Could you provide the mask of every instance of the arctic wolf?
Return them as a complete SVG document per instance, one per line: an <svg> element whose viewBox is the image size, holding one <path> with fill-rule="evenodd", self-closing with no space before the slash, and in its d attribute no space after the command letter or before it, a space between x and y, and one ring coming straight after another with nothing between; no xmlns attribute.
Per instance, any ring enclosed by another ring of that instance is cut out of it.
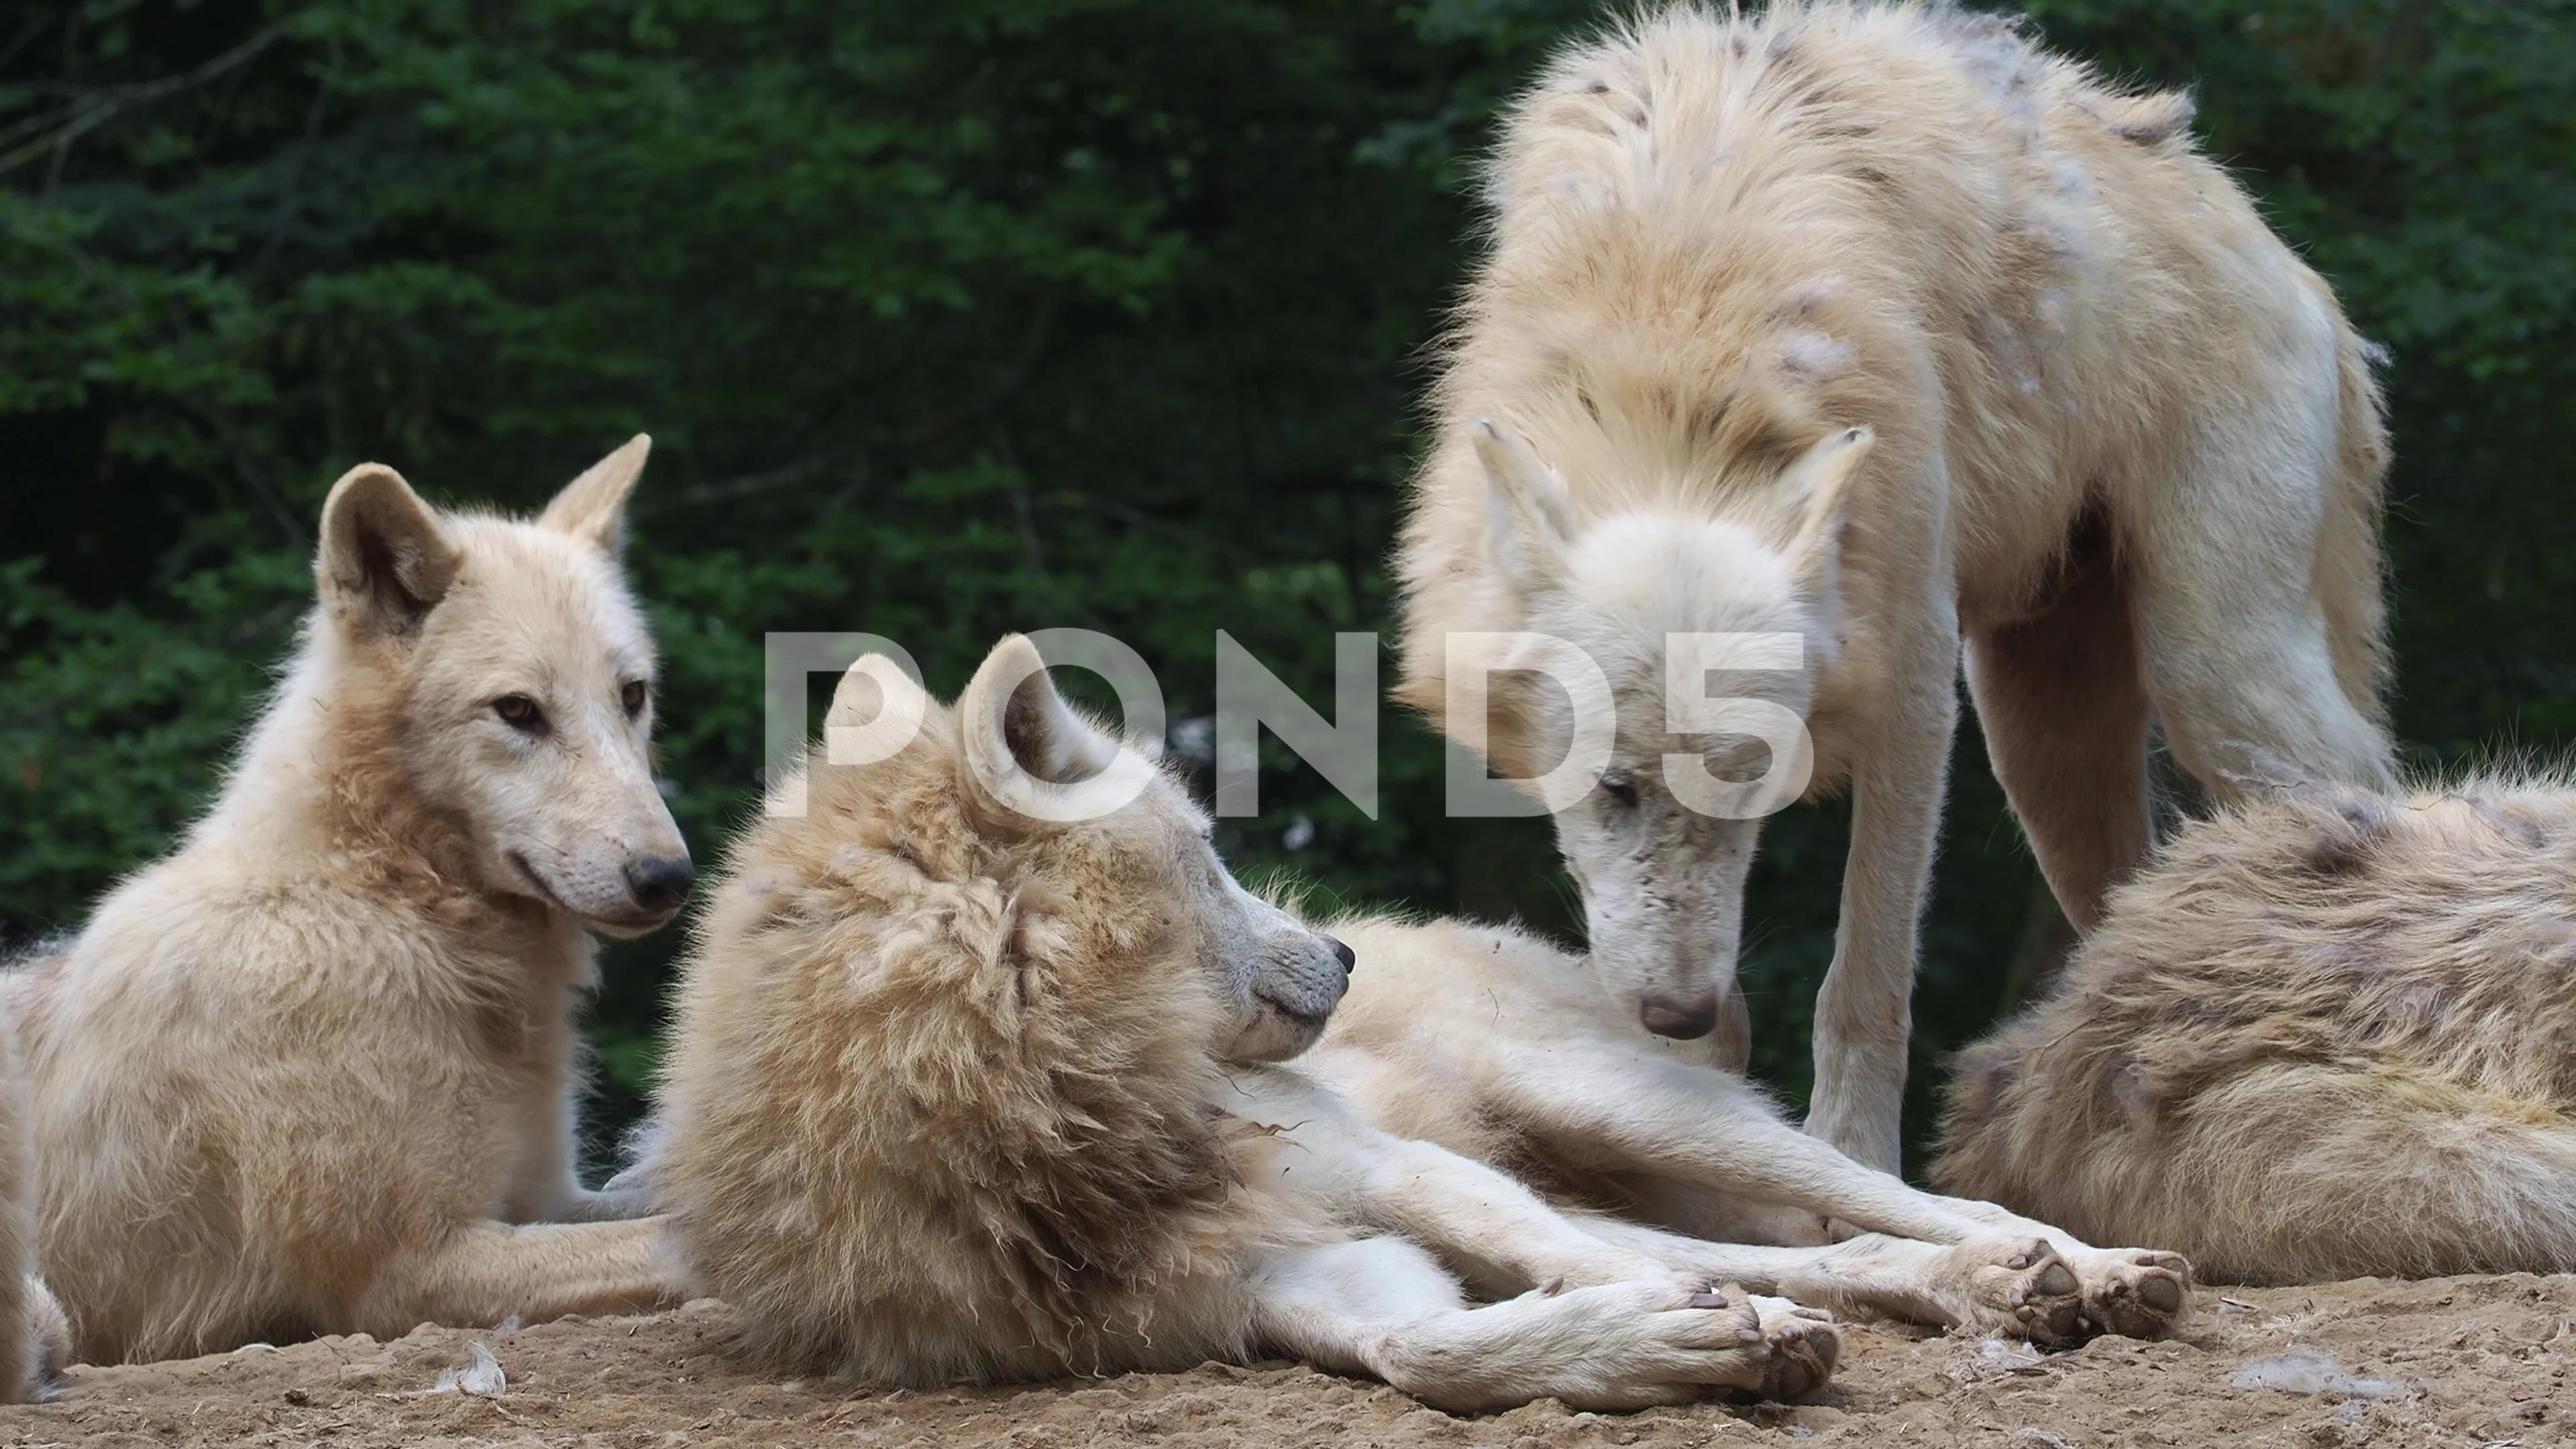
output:
<svg viewBox="0 0 2576 1449"><path fill-rule="evenodd" d="M1717 1387L1794 1394L1823 1381L1834 1355L1831 1325L1787 1303L1714 1287L1648 1251L1593 1236L1500 1173L1432 1147L1387 1137L1285 1061L1313 1043L1344 990L1351 952L1242 890L1208 844L1208 821L1178 785L1064 705L1030 643L1013 635L987 658L951 713L879 656L846 674L827 719L876 762L837 766L818 748L807 765L808 815L765 818L736 843L683 974L644 1179L665 1208L699 1285L742 1313L754 1349L808 1369L916 1385L1162 1368L1280 1353L1379 1378L1448 1409L1492 1409L1550 1395L1590 1409L1685 1401ZM1434 1250L1518 1297L1473 1307Z"/></svg>
<svg viewBox="0 0 2576 1449"><path fill-rule="evenodd" d="M574 1171L574 1007L596 978L590 930L639 935L671 919L693 878L688 855L648 766L655 652L618 565L624 507L649 447L640 436L570 483L533 523L431 510L390 468L365 464L339 479L324 505L315 573L320 595L299 649L213 808L172 855L119 884L69 945L9 981L26 1063L43 1270L71 1313L79 1355L94 1362L187 1356L260 1340L337 1331L397 1335L417 1324L641 1309L670 1298L677 1276L654 1221L609 1221L621 1208L580 1187Z"/></svg>
<svg viewBox="0 0 2576 1449"><path fill-rule="evenodd" d="M1856 807L1837 952L1817 1005L1814 1131L1869 1165L1895 1170L1917 924L1941 806L1962 647L1996 770L2066 913L2081 928L2149 844L2146 749L2152 715L2177 760L2220 795L2248 745L2323 779L2386 782L2379 505L2386 452L2368 346L2227 174L2193 150L2186 97L2125 93L2025 40L2011 21L1939 6L1783 2L1755 15L1675 8L1567 52L1508 114L1488 186L1492 245L1466 292L1436 391L1436 445L1417 481L1398 566L1406 590L1402 697L1516 777L1551 772L1607 721L1537 675L1549 635L1589 656L1618 709L1595 789L1551 802L1604 984L1651 1029L1680 1038L1716 1033L1717 1060L1742 1066L1750 1033L1734 974L1744 879L1766 793L1852 787ZM1771 641L1674 644L1668 637L1751 633Z"/></svg>
<svg viewBox="0 0 2576 1449"><path fill-rule="evenodd" d="M2284 1284L2371 1275L2576 1271L2576 814L2576 787L2562 779L2482 779L2395 796L2334 787L2290 787L2185 829L2127 886L2044 1001L1961 1056L1933 1180L2097 1235L2139 1236L2183 1250L2218 1280Z"/></svg>
<svg viewBox="0 0 2576 1449"><path fill-rule="evenodd" d="M1378 920L1334 923L1361 964L1321 1043L1298 1064L1379 1130L1506 1169L1564 1201L1597 1210L1580 1221L1583 1231L1702 1276L1824 1308L1862 1311L2063 1347L2105 1331L2150 1338L2170 1332L2187 1316L2190 1265L2171 1252L2094 1248L2060 1228L1977 1202L1937 1197L1856 1162L1789 1125L1743 1078L1705 1062L1697 1048L1654 1036L1615 1006L1586 962L1510 929L1454 921L1417 924ZM1823 1215L1868 1231L1833 1246L1770 1246Z"/></svg>
<svg viewBox="0 0 2576 1449"><path fill-rule="evenodd" d="M56 1299L35 1271L35 1248L25 1147L23 1082L13 1032L5 1019L0 1019L0 1402L26 1402L46 1392L69 1359L69 1326Z"/></svg>

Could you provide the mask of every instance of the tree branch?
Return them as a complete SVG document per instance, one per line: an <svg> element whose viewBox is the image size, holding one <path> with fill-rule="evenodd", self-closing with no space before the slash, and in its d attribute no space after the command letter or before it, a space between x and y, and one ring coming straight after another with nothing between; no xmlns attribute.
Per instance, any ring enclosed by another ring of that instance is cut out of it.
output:
<svg viewBox="0 0 2576 1449"><path fill-rule="evenodd" d="M189 72L152 81L71 92L66 106L0 128L0 146L16 145L0 155L0 173L5 173L56 148L65 147L82 135L127 112L205 84L255 58L283 37L295 16L274 21L239 44ZM0 97L65 93L61 87L29 85L0 87Z"/></svg>

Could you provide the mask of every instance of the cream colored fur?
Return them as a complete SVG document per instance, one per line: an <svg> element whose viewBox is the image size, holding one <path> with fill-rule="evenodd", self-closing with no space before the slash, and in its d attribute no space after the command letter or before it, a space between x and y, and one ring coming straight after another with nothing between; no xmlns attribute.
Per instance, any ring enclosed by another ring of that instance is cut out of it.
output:
<svg viewBox="0 0 2576 1449"><path fill-rule="evenodd" d="M2186 1318L2189 1266L2173 1253L2092 1247L2063 1230L1980 1203L1934 1196L1855 1162L1791 1126L1741 1077L1706 1063L1697 1047L1653 1036L1615 1006L1586 962L1513 930L1454 921L1419 924L1363 919L1332 926L1359 955L1352 986L1320 1044L1298 1064L1380 1130L1513 1172L1565 1203L1598 1209L1582 1230L1685 1271L1819 1307L1867 1312L2062 1346L2107 1331L2145 1337L2170 1333ZM1820 1246L1826 1216L1863 1231L1859 1237Z"/></svg>
<svg viewBox="0 0 2576 1449"><path fill-rule="evenodd" d="M1963 1054L1950 1094L1934 1180L2088 1232L2170 1243L2223 1282L2289 1283L2361 1276L2576 1270L2576 788L2559 778L2479 778L2396 797L2317 785L2288 787L2183 830L2148 871L2113 894L2110 910L2046 1000Z"/></svg>
<svg viewBox="0 0 2576 1449"><path fill-rule="evenodd" d="M1720 1387L1794 1394L1822 1381L1833 1361L1831 1326L1785 1302L1719 1291L1647 1250L1595 1236L1491 1168L1378 1130L1287 1059L1313 1041L1344 988L1348 952L1237 886L1208 844L1208 821L1177 785L1064 706L1025 639L1001 643L950 712L876 658L852 668L828 716L842 730L918 706L925 725L898 754L863 767L810 760L804 818L764 818L737 841L683 974L656 1123L633 1175L666 1206L699 1283L743 1314L753 1348L799 1368L915 1385L1157 1369L1283 1353L1386 1381L1454 1410L1501 1407L1548 1395L1594 1409L1683 1401ZM1142 793L1105 817L1056 825L1008 802L1112 776L1136 780ZM1473 1307L1433 1251L1478 1271L1507 1301Z"/></svg>
<svg viewBox="0 0 2576 1449"><path fill-rule="evenodd" d="M2386 452L2367 345L2226 173L2193 150L2187 98L2127 93L2028 42L2006 21L1939 6L1783 2L1755 16L1672 8L1566 52L1508 113L1488 184L1492 244L1466 291L1435 393L1435 438L1403 537L1403 698L1472 740L1448 706L1451 633L1533 631L1570 640L1602 667L1619 712L1606 786L1557 813L1603 979L1625 1009L1672 1036L1717 1031L1717 1059L1741 1067L1750 1033L1732 973L1756 824L1685 810L1665 781L1665 756L1739 780L1765 760L1739 736L1666 730L1668 633L1772 632L1801 641L1800 669L1718 678L1715 690L1802 714L1812 733L1816 791L1850 783L1856 808L1837 953L1817 1006L1814 1131L1871 1166L1895 1169L1917 926L1944 788L1963 645L1993 762L2057 895L2079 926L2147 848L2146 745L2152 715L2179 761L2224 798L2251 747L2323 779L2389 779L2376 699L2384 669L2377 518ZM1526 673L1496 677L1489 753L1506 774L1534 776L1565 756L1576 721Z"/></svg>
<svg viewBox="0 0 2576 1449"><path fill-rule="evenodd" d="M24 1083L12 1024L0 1012L0 1402L27 1402L46 1395L68 1362L71 1331L61 1307L36 1270L36 1246L26 1148Z"/></svg>
<svg viewBox="0 0 2576 1449"><path fill-rule="evenodd" d="M574 1172L575 1006L597 979L587 927L633 934L667 921L686 882L686 852L648 768L652 641L616 563L623 507L648 448L640 436L569 485L534 524L430 510L390 469L367 464L339 480L324 507L316 572L320 598L296 654L215 804L173 855L132 875L99 903L77 940L8 980L26 1062L43 1269L70 1312L80 1356L93 1362L182 1356L317 1331L398 1335L424 1320L458 1323L643 1308L672 1298L677 1274L654 1221L610 1221L626 1209L580 1187Z"/></svg>

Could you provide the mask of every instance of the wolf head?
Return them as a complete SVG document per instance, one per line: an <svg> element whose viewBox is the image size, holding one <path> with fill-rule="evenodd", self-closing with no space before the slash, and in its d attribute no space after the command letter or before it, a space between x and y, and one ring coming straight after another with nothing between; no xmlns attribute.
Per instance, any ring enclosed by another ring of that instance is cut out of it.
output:
<svg viewBox="0 0 2576 1449"><path fill-rule="evenodd" d="M1837 655L1838 557L1850 486L1872 443L1864 428L1831 433L1766 478L1731 481L1729 496L1743 499L1738 522L1697 509L1643 506L1583 521L1564 482L1518 437L1480 420L1472 441L1489 485L1485 562L1501 585L1511 630L1552 641L1564 665L1543 675L1548 659L1487 658L1488 753L1505 773L1528 779L1576 764L1575 784L1550 802L1563 856L1582 892L1592 957L1602 981L1653 1032L1682 1039L1704 1036L1723 1024L1718 1055L1739 1068L1749 1053L1749 1027L1735 978L1744 885L1763 815L1805 794L1814 759L1804 725L1820 674Z"/></svg>
<svg viewBox="0 0 2576 1449"><path fill-rule="evenodd" d="M391 468L368 463L337 481L324 506L316 571L320 602L316 641L373 700L372 745L424 804L463 834L462 860L483 888L539 900L611 935L640 935L667 922L687 897L694 876L688 850L657 789L650 761L655 654L645 621L620 572L624 505L644 465L650 441L640 435L568 484L533 523L432 510Z"/></svg>
<svg viewBox="0 0 2576 1449"><path fill-rule="evenodd" d="M1015 948L1054 958L1036 969L1068 966L1080 954L1084 919L1157 924L1167 945L1212 987L1219 1011L1211 1052L1229 1060L1281 1060L1314 1043L1347 987L1352 953L1243 887L1224 866L1211 843L1211 823L1180 782L1064 701L1033 644L1013 634L994 647L949 713L930 702L892 662L873 655L850 668L837 691L827 727L844 729L891 718L926 721L915 754L946 774L963 823L977 838L984 858L1007 871L1020 915ZM1155 970L1153 960L1107 962L1111 970Z"/></svg>
<svg viewBox="0 0 2576 1449"><path fill-rule="evenodd" d="M1312 1043L1346 989L1350 952L1236 886L1181 784L1065 703L1031 642L1013 635L994 648L952 708L936 702L889 657L865 656L844 674L798 782L778 781L767 812L732 842L682 971L654 1127L617 1186L670 1213L679 1248L707 1288L741 1310L753 1349L852 1376L912 1383L1086 1372L1169 1332L1175 1285L1236 1261L1279 1224L1239 1188L1271 1139L1227 1111L1237 1062L1286 1058Z"/></svg>

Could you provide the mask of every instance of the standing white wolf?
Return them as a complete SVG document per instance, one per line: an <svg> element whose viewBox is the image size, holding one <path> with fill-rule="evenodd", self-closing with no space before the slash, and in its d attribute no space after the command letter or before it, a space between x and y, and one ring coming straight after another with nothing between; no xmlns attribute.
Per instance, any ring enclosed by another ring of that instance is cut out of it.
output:
<svg viewBox="0 0 2576 1449"><path fill-rule="evenodd" d="M621 1213L574 1176L575 1006L597 977L588 930L637 935L668 922L690 889L691 863L648 765L654 648L618 567L623 511L649 445L640 436L568 485L534 523L432 511L391 469L365 464L338 480L322 511L315 609L291 665L214 806L175 854L135 874L100 902L80 937L9 978L26 1063L43 1269L71 1312L79 1355L96 1362L181 1356L318 1331L400 1334L423 1320L459 1323L645 1308L670 1297L677 1281L656 1221L598 1221Z"/></svg>
<svg viewBox="0 0 2576 1449"><path fill-rule="evenodd" d="M1513 775L1537 776L1602 728L1529 672L1553 662L1525 633L1567 640L1598 666L1617 711L1598 786L1556 814L1605 985L1655 1031L1687 1038L1719 1028L1717 1058L1740 1067L1750 1036L1733 968L1756 822L1707 813L1766 760L1736 720L1803 718L1816 790L1850 783L1856 802L1837 953L1817 1007L1814 1131L1873 1166L1895 1169L1916 936L1944 787L1962 645L1993 762L2056 895L2079 927L2149 845L2146 753L2151 715L2181 763L2218 793L2247 745L2320 778L2380 783L2390 776L2376 698L2384 669L2377 518L2386 452L2367 345L2226 173L2193 150L2186 97L2126 94L2029 43L2009 21L1939 6L1790 3L1748 17L1676 8L1564 54L1508 115L1488 186L1493 245L1467 291L1435 395L1437 435L1403 540L1404 697ZM1783 636L1762 674L1707 677L1727 656L1667 640L1737 632ZM1803 788L1805 759L1772 759L1771 776ZM1452 666L1451 634L1489 631Z"/></svg>

